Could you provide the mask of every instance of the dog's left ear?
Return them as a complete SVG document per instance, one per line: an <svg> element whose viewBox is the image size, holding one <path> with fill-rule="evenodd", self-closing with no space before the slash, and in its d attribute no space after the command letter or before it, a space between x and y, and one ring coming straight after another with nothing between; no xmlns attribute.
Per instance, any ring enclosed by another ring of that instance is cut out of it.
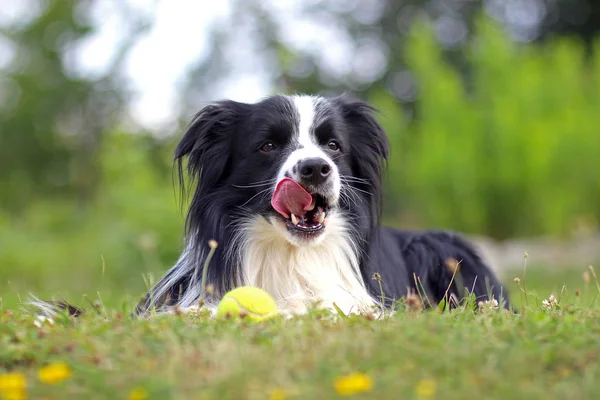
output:
<svg viewBox="0 0 600 400"><path fill-rule="evenodd" d="M238 126L239 116L245 104L229 101L222 101L204 107L193 119L175 151L175 161L179 164L180 175L182 171L183 159L188 158L187 170L190 175L196 178L198 187L204 190L212 188L227 174L232 140Z"/></svg>
<svg viewBox="0 0 600 400"><path fill-rule="evenodd" d="M387 136L385 132L374 116L376 110L371 106L362 101L342 96L336 99L342 111L342 115L346 123L351 138L350 143L351 147L353 168L355 174L364 179L367 179L374 184L380 184L383 167L388 158L389 150L389 144Z"/></svg>

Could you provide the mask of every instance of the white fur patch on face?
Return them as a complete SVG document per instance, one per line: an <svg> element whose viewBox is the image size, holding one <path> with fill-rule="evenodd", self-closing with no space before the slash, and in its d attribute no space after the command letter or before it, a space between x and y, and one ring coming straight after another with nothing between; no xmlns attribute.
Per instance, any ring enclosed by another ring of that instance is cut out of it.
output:
<svg viewBox="0 0 600 400"><path fill-rule="evenodd" d="M335 206L339 199L341 187L341 181L338 168L331 158L320 146L314 134L315 128L319 123L316 110L316 106L321 100L317 98L309 96L292 96L290 99L296 111L297 123L297 130L295 130L291 143L293 150L279 170L277 175L276 186L284 177L289 177L299 182L301 181L299 164L306 159L315 158L319 158L325 161L331 167L331 173L328 183L319 189L319 194L327 198L329 206ZM314 240L308 241L299 239L287 231L284 224L277 220L272 219L273 225L292 243L296 245L315 243L319 243L324 235L317 236Z"/></svg>
<svg viewBox="0 0 600 400"><path fill-rule="evenodd" d="M315 99L310 96L295 96L291 98L299 116L298 133L298 141L301 147L316 147L316 142L311 134L311 128L315 123Z"/></svg>
<svg viewBox="0 0 600 400"><path fill-rule="evenodd" d="M293 167L298 164L298 162L307 158L321 158L327 161L335 172L335 175L339 181L339 174L336 166L331 159L319 146L314 134L314 128L317 122L315 119L316 114L315 107L316 98L309 96L292 96L291 100L296 110L298 118L298 129L292 141L295 150L290 154L288 158L281 168L278 175L278 180L282 179L287 172L289 176L294 177Z"/></svg>

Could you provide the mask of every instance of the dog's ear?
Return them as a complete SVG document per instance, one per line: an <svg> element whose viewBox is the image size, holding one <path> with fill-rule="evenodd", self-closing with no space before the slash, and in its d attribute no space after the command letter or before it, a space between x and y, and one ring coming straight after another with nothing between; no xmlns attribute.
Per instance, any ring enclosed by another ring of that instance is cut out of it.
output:
<svg viewBox="0 0 600 400"><path fill-rule="evenodd" d="M175 151L175 161L178 165L181 183L183 183L183 161L187 157L187 170L190 176L196 179L198 185L205 189L214 187L228 172L229 159L231 154L231 143L239 122L240 114L243 104L231 101L223 101L206 106L196 114Z"/></svg>
<svg viewBox="0 0 600 400"><path fill-rule="evenodd" d="M371 193L370 199L374 214L380 217L381 213L382 189L382 177L389 153L389 143L386 133L375 118L376 109L362 101L344 95L336 98L347 128L351 150L351 166L354 176L365 180L368 184L363 188L365 192ZM362 186L362 184L356 183L355 185Z"/></svg>
<svg viewBox="0 0 600 400"><path fill-rule="evenodd" d="M362 101L345 96L337 97L338 103L342 111L342 115L348 128L352 155L354 172L361 177L376 182L380 180L383 166L388 159L389 149L389 144L387 136L384 130L375 118L376 109Z"/></svg>

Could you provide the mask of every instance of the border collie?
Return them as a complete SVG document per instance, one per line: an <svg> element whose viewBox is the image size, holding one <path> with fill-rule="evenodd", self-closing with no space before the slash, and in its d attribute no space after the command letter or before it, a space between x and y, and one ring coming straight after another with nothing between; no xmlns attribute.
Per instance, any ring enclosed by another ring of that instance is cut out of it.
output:
<svg viewBox="0 0 600 400"><path fill-rule="evenodd" d="M271 293L283 313L303 313L314 303L330 309L337 307L345 313L362 313L374 307L388 306L411 292L420 294L433 304L453 296L459 299L465 288L479 300L496 300L508 307L507 298L499 281L467 242L454 233L429 231L417 232L393 230L380 226L383 171L388 154L388 141L385 133L374 117L375 110L363 102L343 96L333 98L277 95L254 104L223 101L206 106L195 116L176 149L175 156L181 184L187 173L194 183L193 195L186 219L185 249L176 264L149 291L137 307L136 314L145 315L152 311L194 310L200 302L203 273L213 290L204 305L213 310L223 294L237 286L248 285L259 287ZM460 279L456 279L446 265L449 258L459 262ZM211 239L219 245L207 268L203 271Z"/></svg>

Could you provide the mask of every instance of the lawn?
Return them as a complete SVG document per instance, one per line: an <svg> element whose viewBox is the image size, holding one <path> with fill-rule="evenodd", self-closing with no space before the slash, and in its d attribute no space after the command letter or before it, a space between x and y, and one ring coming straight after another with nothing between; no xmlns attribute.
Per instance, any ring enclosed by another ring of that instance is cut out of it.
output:
<svg viewBox="0 0 600 400"><path fill-rule="evenodd" d="M287 320L278 318L258 323L237 320L219 321L197 316L165 316L144 320L128 318L129 307L117 310L91 307L85 315L76 320L60 316L53 325L36 323L34 317L21 309L3 309L0 318L0 389L5 399L143 399L324 399L337 397L408 399L521 398L534 399L563 398L574 399L597 398L600 393L600 308L595 300L600 292L593 274L582 277L584 270L557 270L531 269L524 280L522 271L514 272L528 293L522 293L513 278L505 278L519 315L488 308L481 312L462 309L446 312L401 309L394 316L381 320L367 316L343 318L316 311L305 316ZM543 302L554 292L559 300L544 307Z"/></svg>

